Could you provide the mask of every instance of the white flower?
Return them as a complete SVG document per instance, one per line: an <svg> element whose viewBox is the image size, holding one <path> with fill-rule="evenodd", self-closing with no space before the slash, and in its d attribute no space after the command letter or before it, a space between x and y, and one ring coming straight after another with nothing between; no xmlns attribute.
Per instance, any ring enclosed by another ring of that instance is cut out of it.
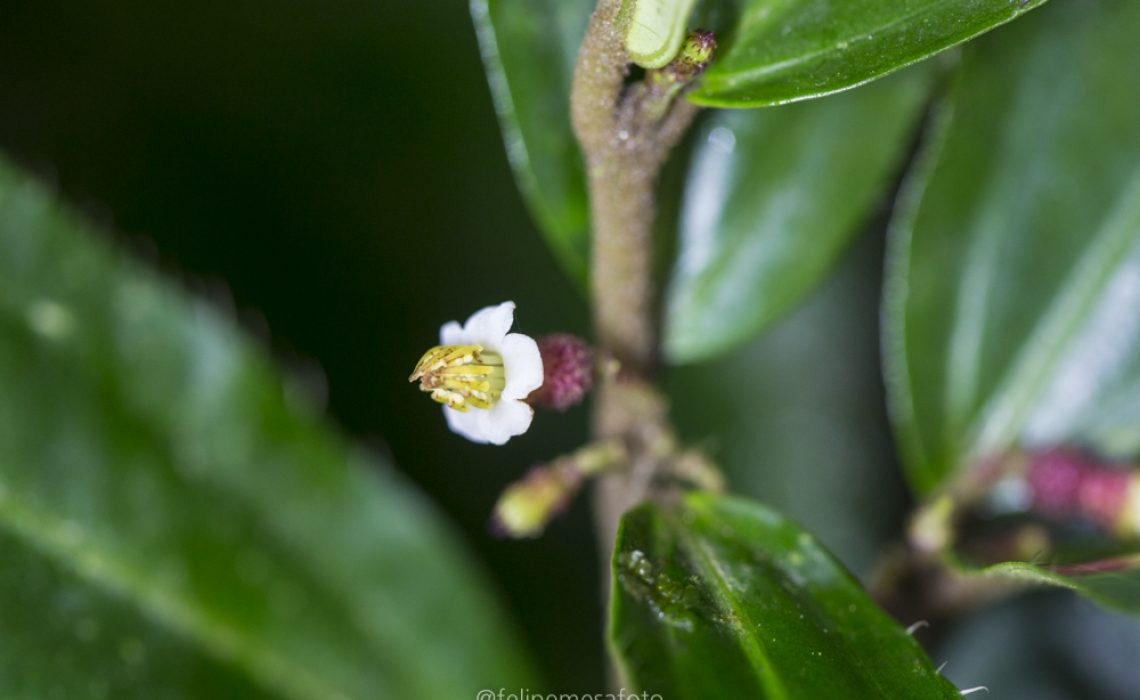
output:
<svg viewBox="0 0 1140 700"><path fill-rule="evenodd" d="M441 346L428 350L409 379L421 381L421 389L431 392L433 399L445 405L443 409L449 428L476 443L502 445L512 437L527 432L533 417L533 409L523 400L543 383L543 364L537 343L526 335L508 332L513 322L515 304L510 301L475 312L462 326L454 321L445 324L440 331Z"/></svg>

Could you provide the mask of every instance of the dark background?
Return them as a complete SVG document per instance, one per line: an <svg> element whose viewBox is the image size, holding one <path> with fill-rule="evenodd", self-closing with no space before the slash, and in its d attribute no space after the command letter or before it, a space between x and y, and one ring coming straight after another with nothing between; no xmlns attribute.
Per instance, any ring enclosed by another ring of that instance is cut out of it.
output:
<svg viewBox="0 0 1140 700"><path fill-rule="evenodd" d="M499 450L469 444L445 431L438 407L405 381L418 356L434 343L441 323L508 298L519 302L518 325L528 333L587 330L585 302L562 275L530 222L510 177L465 4L355 0L289 1L43 3L6 0L0 9L0 146L20 163L58 186L82 211L194 290L227 305L232 294L241 323L271 345L285 366L301 377L343 430L386 454L437 501L481 555L549 676L561 688L602 684L597 559L584 503L540 542L501 542L486 534L488 513L500 489L532 463L575 447L585 436L585 411L536 423L533 433Z"/></svg>

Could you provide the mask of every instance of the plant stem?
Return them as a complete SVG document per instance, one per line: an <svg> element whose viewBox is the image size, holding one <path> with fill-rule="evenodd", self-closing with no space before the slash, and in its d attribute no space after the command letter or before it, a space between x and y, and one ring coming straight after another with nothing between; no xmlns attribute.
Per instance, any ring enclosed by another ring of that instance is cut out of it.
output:
<svg viewBox="0 0 1140 700"><path fill-rule="evenodd" d="M955 547L958 521L965 510L980 500L1004 477L1024 470L1026 461L1023 455L1015 454L987 458L962 471L937 495L918 507L912 514L904 541L884 552L868 587L875 601L904 625L921 618L929 622L954 616L966 610L1027 587L1027 582L965 574L956 570L945 555Z"/></svg>
<svg viewBox="0 0 1140 700"><path fill-rule="evenodd" d="M572 123L586 162L592 225L592 302L598 346L620 363L620 372L600 384L596 396L593 426L595 440L623 440L631 463L626 471L605 476L598 483L596 495L597 528L603 556L607 562L621 514L648 494L659 466L657 444L671 440L663 397L646 381L654 370L658 354L654 284L652 278L652 230L655 212L654 184L664 161L697 112L696 106L644 83L625 85L630 64L622 42L624 31L621 0L601 0L592 17L575 67L571 98Z"/></svg>

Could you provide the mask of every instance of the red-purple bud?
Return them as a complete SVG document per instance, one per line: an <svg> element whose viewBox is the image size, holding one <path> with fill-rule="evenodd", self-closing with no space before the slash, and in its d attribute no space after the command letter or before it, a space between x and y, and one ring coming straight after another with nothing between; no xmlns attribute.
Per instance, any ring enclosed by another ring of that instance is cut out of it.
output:
<svg viewBox="0 0 1140 700"><path fill-rule="evenodd" d="M539 338L537 342L543 363L544 379L542 386L528 397L528 402L534 405L561 411L579 403L594 385L594 352L586 342L573 335L558 333Z"/></svg>
<svg viewBox="0 0 1140 700"><path fill-rule="evenodd" d="M1107 528L1114 528L1118 523L1127 500L1130 473L1117 469L1101 469L1087 473L1079 488L1079 501L1082 514Z"/></svg>
<svg viewBox="0 0 1140 700"><path fill-rule="evenodd" d="M1034 505L1041 511L1049 515L1060 516L1073 515L1077 509L1079 498L1079 488L1084 475L1089 468L1086 459L1076 452L1061 449L1057 449L1032 456L1027 475L1027 479L1033 496Z"/></svg>
<svg viewBox="0 0 1140 700"><path fill-rule="evenodd" d="M1116 526L1126 505L1131 472L1102 465L1074 451L1057 449L1033 456L1028 468L1027 477L1035 507L1045 514L1057 517L1078 517L1090 520L1110 529Z"/></svg>

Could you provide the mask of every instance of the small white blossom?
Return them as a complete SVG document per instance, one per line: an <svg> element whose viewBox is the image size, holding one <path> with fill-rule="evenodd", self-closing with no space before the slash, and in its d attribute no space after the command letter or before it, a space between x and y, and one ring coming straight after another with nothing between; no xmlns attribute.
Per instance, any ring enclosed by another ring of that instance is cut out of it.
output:
<svg viewBox="0 0 1140 700"><path fill-rule="evenodd" d="M428 351L417 366L410 379L420 380L423 391L430 391L434 400L444 404L444 414L450 429L476 443L502 445L512 437L527 432L533 417L533 409L524 400L543 383L543 364L536 340L522 334L509 332L513 322L515 304L510 301L484 308L471 315L462 326L454 321L445 324L440 331L440 346Z"/></svg>

